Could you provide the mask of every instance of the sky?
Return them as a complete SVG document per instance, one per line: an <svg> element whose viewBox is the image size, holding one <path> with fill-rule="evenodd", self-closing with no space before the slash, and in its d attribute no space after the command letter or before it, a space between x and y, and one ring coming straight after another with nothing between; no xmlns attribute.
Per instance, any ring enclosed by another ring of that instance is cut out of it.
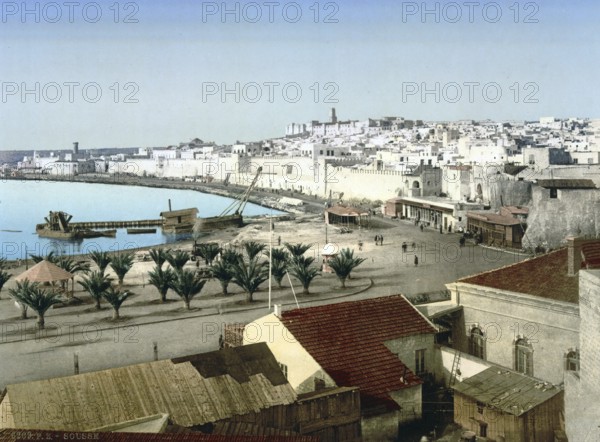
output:
<svg viewBox="0 0 600 442"><path fill-rule="evenodd" d="M336 107L338 119L362 119L392 116L433 121L468 119L533 120L541 116L598 118L600 65L598 57L600 2L594 1L405 2L396 0L373 1L192 1L188 0L120 2L113 1L0 2L0 150L69 148L77 140L82 148L163 146L197 138L227 144L284 136L286 124L328 119L330 107Z"/></svg>

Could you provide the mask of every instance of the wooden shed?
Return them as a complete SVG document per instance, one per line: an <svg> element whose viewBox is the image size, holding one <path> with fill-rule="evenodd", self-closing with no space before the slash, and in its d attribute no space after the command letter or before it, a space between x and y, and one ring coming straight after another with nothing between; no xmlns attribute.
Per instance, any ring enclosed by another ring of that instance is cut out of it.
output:
<svg viewBox="0 0 600 442"><path fill-rule="evenodd" d="M160 212L160 215L163 219L163 231L166 233L191 233L194 226L197 220L198 208L189 208L180 210Z"/></svg>
<svg viewBox="0 0 600 442"><path fill-rule="evenodd" d="M557 386L529 376L499 367L491 367L453 386L454 390L454 421L466 429L474 432L479 436L498 441L515 442L542 441L554 441L555 430L561 430L561 416L564 412L564 391Z"/></svg>
<svg viewBox="0 0 600 442"><path fill-rule="evenodd" d="M467 212L467 218L468 222L467 229L477 235L480 235L483 243L492 246L522 249L522 240L525 233L526 226L523 221L511 215L492 213L494 212L474 211L472 212Z"/></svg>

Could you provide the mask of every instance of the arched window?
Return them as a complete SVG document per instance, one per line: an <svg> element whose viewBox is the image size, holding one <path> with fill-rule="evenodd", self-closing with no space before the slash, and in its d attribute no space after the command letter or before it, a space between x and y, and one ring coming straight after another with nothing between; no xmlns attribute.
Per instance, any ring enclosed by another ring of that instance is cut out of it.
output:
<svg viewBox="0 0 600 442"><path fill-rule="evenodd" d="M469 353L474 356L483 359L485 358L484 353L484 336L482 330L478 327L473 327L470 334L469 341Z"/></svg>
<svg viewBox="0 0 600 442"><path fill-rule="evenodd" d="M515 346L515 371L531 376L533 376L533 348L527 339L521 338L516 341Z"/></svg>
<svg viewBox="0 0 600 442"><path fill-rule="evenodd" d="M565 367L567 371L579 371L579 352L576 350L571 350L566 353L565 358Z"/></svg>

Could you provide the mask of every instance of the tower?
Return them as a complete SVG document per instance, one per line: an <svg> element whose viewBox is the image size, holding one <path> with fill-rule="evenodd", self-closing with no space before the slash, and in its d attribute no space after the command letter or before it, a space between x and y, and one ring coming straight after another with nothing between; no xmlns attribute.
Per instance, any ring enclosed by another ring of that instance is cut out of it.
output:
<svg viewBox="0 0 600 442"><path fill-rule="evenodd" d="M330 115L330 122L334 124L337 123L337 119L336 112L335 108L331 108Z"/></svg>
<svg viewBox="0 0 600 442"><path fill-rule="evenodd" d="M75 155L78 154L78 142L73 142L73 152Z"/></svg>

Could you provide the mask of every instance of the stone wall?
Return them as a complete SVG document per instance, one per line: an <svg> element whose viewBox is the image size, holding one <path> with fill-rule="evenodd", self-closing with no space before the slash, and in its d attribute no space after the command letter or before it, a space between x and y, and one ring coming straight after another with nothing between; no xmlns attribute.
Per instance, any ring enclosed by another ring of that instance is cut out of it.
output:
<svg viewBox="0 0 600 442"><path fill-rule="evenodd" d="M557 198L550 198L550 190L535 185L533 189L533 196L528 219L528 227L523 241L524 247L534 247L540 245L546 248L554 249L564 244L564 239L568 236L582 236L596 238L600 229L600 190L589 189L573 190L557 190Z"/></svg>

